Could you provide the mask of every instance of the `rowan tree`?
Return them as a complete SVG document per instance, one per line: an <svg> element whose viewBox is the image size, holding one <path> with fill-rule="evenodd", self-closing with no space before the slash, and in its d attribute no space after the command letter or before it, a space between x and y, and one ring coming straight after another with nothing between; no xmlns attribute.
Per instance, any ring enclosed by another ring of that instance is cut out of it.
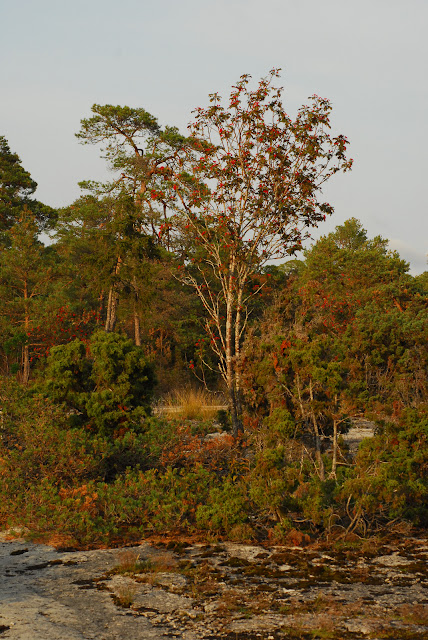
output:
<svg viewBox="0 0 428 640"><path fill-rule="evenodd" d="M219 360L219 368L229 394L234 433L241 431L241 342L246 329L252 301L260 292L261 284L250 285L251 278L258 273L268 260L292 255L301 248L310 228L316 226L334 211L332 206L319 198L323 184L337 172L350 169L353 161L346 159L347 140L342 134L334 137L329 134L331 105L328 100L313 95L309 104L302 106L294 120L286 113L282 101L282 89L273 86L274 79L279 76L278 70L272 70L268 77L261 80L254 90L249 87L250 75L243 75L232 91L228 102L224 107L219 94L211 94L209 107L196 109L194 122L189 126L195 142L200 144L200 156L193 166L193 181L189 179L185 189L178 179L174 186L181 200L182 210L176 217L175 223L187 244L196 248L191 260L183 260L183 281L195 288L204 306L208 317L206 327L211 345Z"/></svg>

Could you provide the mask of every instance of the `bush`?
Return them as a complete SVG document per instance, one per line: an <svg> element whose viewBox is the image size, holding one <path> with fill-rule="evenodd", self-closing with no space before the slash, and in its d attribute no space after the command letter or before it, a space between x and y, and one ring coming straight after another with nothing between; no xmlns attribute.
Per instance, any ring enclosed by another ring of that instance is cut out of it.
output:
<svg viewBox="0 0 428 640"><path fill-rule="evenodd" d="M253 467L248 478L249 494L256 507L263 513L277 521L282 521L290 508L296 508L291 494L296 487L300 471L293 465L287 463L285 447L281 445L274 448L265 448L257 453Z"/></svg>
<svg viewBox="0 0 428 640"><path fill-rule="evenodd" d="M210 489L207 502L208 503L199 505L196 512L196 524L201 528L212 532L223 533L228 533L238 525L242 525L248 520L249 510L249 502L243 485L234 483L231 478L226 478L221 487L214 487Z"/></svg>
<svg viewBox="0 0 428 640"><path fill-rule="evenodd" d="M112 435L119 430L140 430L143 418L150 413L150 403L155 382L152 368L145 357L141 348L134 345L132 341L121 335L100 331L92 335L88 343L77 340L73 342L53 348L49 357L41 389L52 401L64 403L69 412L69 421L72 426L88 426L93 432L103 435Z"/></svg>
<svg viewBox="0 0 428 640"><path fill-rule="evenodd" d="M33 534L60 536L71 544L85 545L132 539L146 532L162 532L166 530L194 530L196 509L208 499L209 490L218 483L218 475L198 465L181 470L170 467L162 469L155 468L166 441L173 435L172 426L152 418L142 425L143 434L129 431L113 439L89 433L84 427L70 427L67 415L61 407L8 381L1 388L0 398L3 416L0 444L0 476L2 499L0 503L0 526L27 526Z"/></svg>
<svg viewBox="0 0 428 640"><path fill-rule="evenodd" d="M345 481L340 496L342 500L352 500L355 512L360 514L369 522L383 523L389 519L404 518L418 525L428 525L428 410L422 407L418 410L410 409L404 411L398 424L388 423L384 424L374 438L365 440L361 445L357 456L355 469L352 477Z"/></svg>

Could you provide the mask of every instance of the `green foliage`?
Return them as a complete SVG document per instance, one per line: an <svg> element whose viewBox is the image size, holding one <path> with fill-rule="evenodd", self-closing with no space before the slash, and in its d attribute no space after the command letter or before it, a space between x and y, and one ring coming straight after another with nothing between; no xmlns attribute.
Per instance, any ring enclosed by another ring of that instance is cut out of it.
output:
<svg viewBox="0 0 428 640"><path fill-rule="evenodd" d="M294 435L296 431L296 424L289 410L284 407L276 407L266 419L265 424L270 436L270 437L277 438L281 441L286 440Z"/></svg>
<svg viewBox="0 0 428 640"><path fill-rule="evenodd" d="M224 108L215 94L208 109L198 109L191 139L180 135L175 127L162 128L146 110L94 104L92 117L82 121L78 138L85 144L106 144L103 152L116 177L109 184L82 183L90 193L62 211L55 246L42 247L38 232L53 221L52 212L32 199L36 184L0 136L0 295L0 360L8 379L0 379L0 477L2 489L0 524L26 525L34 532L57 533L80 544L104 543L168 531L202 532L240 539L257 535L283 539L297 521L313 531L330 530L334 524L361 532L401 518L421 526L428 524L428 425L426 409L427 273L412 279L406 264L381 236L370 240L358 220L350 219L304 253L304 260L291 260L280 266L265 265L268 258L295 254L305 234L298 226L316 226L333 208L318 199L322 182L340 169L349 170L344 136L332 138L328 131L330 103L316 97L292 122L283 111L280 90L271 86L276 70L252 92L244 75ZM247 407L245 440L223 434L218 438L205 438L213 423L183 417L163 421L149 416L157 368L161 376L160 392L185 387L192 374L213 385L219 365L234 411L218 414L222 427L239 431L242 390ZM337 437L349 424L349 415L375 414L381 425L376 435L361 446L354 464ZM11 374L27 384L37 357L38 387L17 386ZM106 328L87 337L105 314ZM207 337L200 337L204 313L208 312ZM190 283L200 295L196 303L186 291ZM241 339L248 330L248 339L242 352ZM202 140L212 135L216 145Z"/></svg>
<svg viewBox="0 0 428 640"><path fill-rule="evenodd" d="M351 219L329 236L321 238L306 255L306 261L288 279L273 305L267 309L259 322L253 327L245 348L244 378L247 404L262 417L272 431L277 421L277 412L286 409L296 424L296 435L309 434L316 422L319 434L330 435L335 420L340 430L345 426L347 416L364 411L381 412L384 416L398 414L402 407L418 405L426 401L426 372L427 362L426 339L427 315L426 300L421 293L420 283L407 273L408 265L393 252L388 252L386 241L378 237L370 241L358 221Z"/></svg>
<svg viewBox="0 0 428 640"><path fill-rule="evenodd" d="M49 228L56 217L53 209L31 198L37 187L37 183L32 179L29 172L22 167L20 157L11 151L8 142L4 136L0 136L0 232L8 229L16 223L24 208L30 209L37 219L39 231Z"/></svg>
<svg viewBox="0 0 428 640"><path fill-rule="evenodd" d="M199 505L196 512L196 524L202 529L218 533L228 533L237 525L241 525L247 522L249 513L249 503L245 486L234 482L233 478L225 478L220 487L214 487L210 489L206 503Z"/></svg>
<svg viewBox="0 0 428 640"><path fill-rule="evenodd" d="M152 369L140 348L136 346L124 336L100 331L93 334L88 343L78 340L53 348L48 359L42 388L46 394L56 402L64 402L70 413L70 425L83 425L95 432L104 435L112 435L118 430L140 430L143 418L150 413L150 402L155 382Z"/></svg>
<svg viewBox="0 0 428 640"><path fill-rule="evenodd" d="M7 243L8 247L0 251L0 293L3 303L0 313L0 353L4 350L5 357L4 368L7 372L13 365L20 364L16 369L21 370L21 378L23 382L29 381L30 367L36 347L35 342L31 335L32 330L41 323L49 305L48 290L52 295L52 286L56 279L55 262L52 250L43 246L38 237L38 228L35 216L29 209L23 209L16 222L3 236Z"/></svg>
<svg viewBox="0 0 428 640"><path fill-rule="evenodd" d="M404 518L423 526L428 524L428 409L421 406L420 410L408 409L404 411L398 423L385 423L374 437L363 442L360 448L352 477L345 481L341 493L342 500L348 499L353 501L355 511L359 512L369 521L385 522L389 519Z"/></svg>
<svg viewBox="0 0 428 640"><path fill-rule="evenodd" d="M215 486L218 477L202 467L181 470L168 467L161 471L149 465L158 464L159 446L153 443L155 430L162 431L162 424L151 419L145 434L129 432L112 440L99 436L95 437L82 427L69 428L69 421L62 407L53 404L45 398L35 395L33 390L23 393L20 386L7 379L2 381L0 403L3 411L2 436L0 443L0 473L2 485L2 500L0 506L0 524L27 526L34 533L59 536L81 544L110 541L119 535L128 540L138 533L183 529L189 530L194 526L196 508L207 501L209 488Z"/></svg>
<svg viewBox="0 0 428 640"><path fill-rule="evenodd" d="M73 534L76 540L86 541L99 539L99 532L103 530L102 519L97 519L93 507L93 494L96 490L95 485L103 469L102 461L108 447L105 441L92 437L83 429L70 430L63 410L45 398L31 395L11 380L2 379L0 389L0 405L2 409L2 438L0 442L0 471L2 491L2 500L0 506L0 523L26 526L34 532L58 532L65 536Z"/></svg>
<svg viewBox="0 0 428 640"><path fill-rule="evenodd" d="M137 474L130 472L122 479L118 480L111 488L113 496L118 489L128 490L127 497L131 495L140 508L129 510L129 504L125 512L131 518L139 517L142 522L145 531L162 532L169 530L186 529L194 522L194 515L198 505L205 502L209 486L215 481L215 476L201 467L190 470L180 470L169 467L162 473L155 469L150 470L143 474Z"/></svg>
<svg viewBox="0 0 428 640"><path fill-rule="evenodd" d="M259 510L275 520L282 521L290 508L295 508L295 502L292 498L292 494L296 488L299 476L299 471L294 465L287 463L286 451L284 445L275 447L267 447L258 452L248 478L249 496Z"/></svg>

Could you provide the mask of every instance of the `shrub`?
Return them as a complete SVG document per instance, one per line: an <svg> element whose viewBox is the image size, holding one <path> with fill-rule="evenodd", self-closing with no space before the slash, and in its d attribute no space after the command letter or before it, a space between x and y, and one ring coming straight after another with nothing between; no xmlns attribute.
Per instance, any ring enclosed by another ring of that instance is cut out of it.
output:
<svg viewBox="0 0 428 640"><path fill-rule="evenodd" d="M281 445L275 448L266 448L256 454L253 467L248 478L250 497L258 509L273 519L281 521L290 507L295 506L291 495L296 486L299 472L293 465L287 464L285 447Z"/></svg>
<svg viewBox="0 0 428 640"><path fill-rule="evenodd" d="M150 403L155 382L152 368L146 359L141 348L134 345L132 341L121 335L100 331L92 335L88 343L77 340L68 344L53 348L47 362L44 381L41 386L45 394L54 401L64 403L69 412L69 421L72 426L87 425L95 432L104 435L112 435L119 430L124 431L130 429L139 430L143 418L150 413Z"/></svg>
<svg viewBox="0 0 428 640"><path fill-rule="evenodd" d="M340 499L352 501L355 513L360 513L369 522L382 523L389 519L404 518L418 525L428 525L428 414L427 407L404 410L398 424L384 423L374 438L365 440L361 445L357 456L355 469L352 477L345 481L340 495Z"/></svg>
<svg viewBox="0 0 428 640"><path fill-rule="evenodd" d="M198 526L211 532L228 533L233 529L239 525L243 525L248 519L249 511L249 501L243 485L234 483L231 478L227 478L220 487L214 487L210 489L206 504L199 505L196 512L196 522Z"/></svg>
<svg viewBox="0 0 428 640"><path fill-rule="evenodd" d="M117 478L113 484L105 486L99 493L99 497L105 520L113 520L120 531L125 532L135 528L141 533L159 533L174 530L188 530L194 528L195 520L195 513L198 506L206 501L209 488L216 480L216 476L200 467L193 470L180 470L169 467L164 472L160 472L156 469L152 469L145 472L130 470L122 476Z"/></svg>

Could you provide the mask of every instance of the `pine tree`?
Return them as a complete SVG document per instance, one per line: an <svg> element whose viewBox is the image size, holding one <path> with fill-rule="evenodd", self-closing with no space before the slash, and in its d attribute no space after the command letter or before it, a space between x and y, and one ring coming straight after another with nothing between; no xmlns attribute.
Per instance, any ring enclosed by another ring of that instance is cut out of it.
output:
<svg viewBox="0 0 428 640"><path fill-rule="evenodd" d="M29 172L23 168L19 156L12 152L5 137L0 136L0 232L9 229L20 217L24 206L33 212L39 231L50 228L55 220L55 210L39 202L31 197L37 188L37 184L31 177Z"/></svg>
<svg viewBox="0 0 428 640"><path fill-rule="evenodd" d="M38 227L34 213L24 207L16 222L5 234L7 246L0 249L0 286L2 301L2 307L0 312L3 322L3 348L6 353L18 349L21 353L18 368L22 382L27 383L30 375L31 351L34 346L31 341L31 330L36 327L42 316L50 286L55 276L54 266L51 257L51 250L45 247L38 239Z"/></svg>

